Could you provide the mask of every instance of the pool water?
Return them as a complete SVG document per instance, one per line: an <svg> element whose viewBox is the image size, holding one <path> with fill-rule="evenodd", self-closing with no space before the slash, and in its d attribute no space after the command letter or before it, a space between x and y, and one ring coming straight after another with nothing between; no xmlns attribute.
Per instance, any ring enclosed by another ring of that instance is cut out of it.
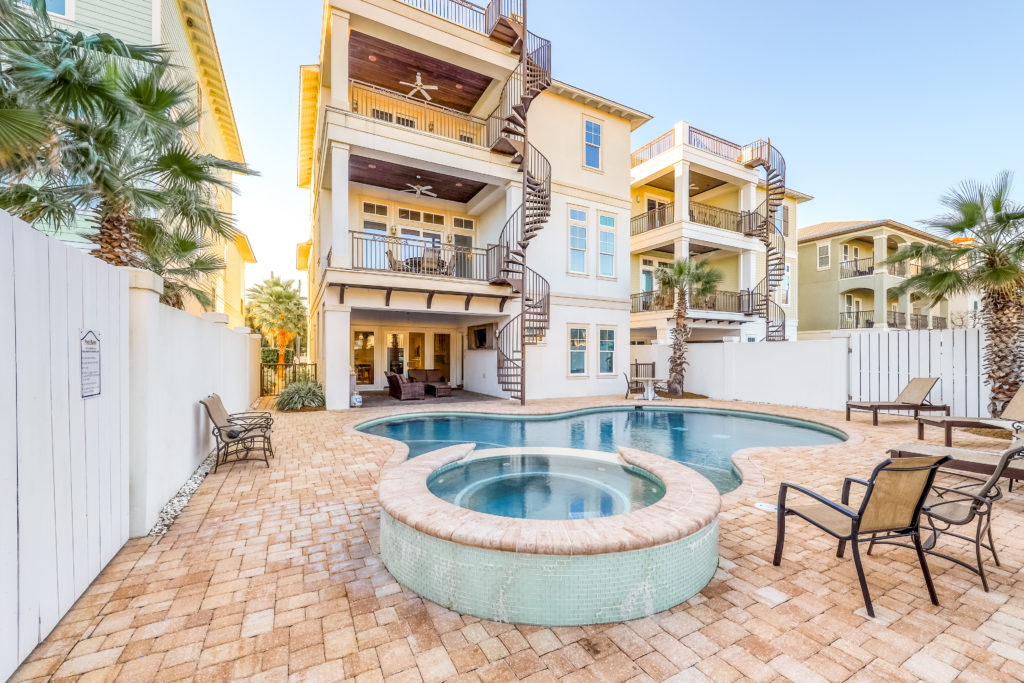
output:
<svg viewBox="0 0 1024 683"><path fill-rule="evenodd" d="M409 445L409 458L456 443L476 443L478 449L505 447L567 447L616 453L619 446L630 447L667 457L693 468L711 480L721 493L725 493L739 486L741 478L731 460L732 453L747 447L832 445L847 439L842 433L815 423L748 412L686 408L612 407L543 416L520 416L455 413L386 418L359 425L360 431L394 439Z"/></svg>
<svg viewBox="0 0 1024 683"><path fill-rule="evenodd" d="M665 495L665 488L662 482L652 475L640 469L585 457L523 454L480 458L451 464L439 469L428 478L427 485L430 491L447 502L478 512L513 518L541 520L564 520L598 518L627 513L655 503Z"/></svg>

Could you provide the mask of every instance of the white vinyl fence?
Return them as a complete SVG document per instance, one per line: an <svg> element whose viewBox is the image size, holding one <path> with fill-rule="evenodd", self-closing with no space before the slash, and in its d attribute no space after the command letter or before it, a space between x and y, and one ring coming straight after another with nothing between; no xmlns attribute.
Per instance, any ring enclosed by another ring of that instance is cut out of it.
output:
<svg viewBox="0 0 1024 683"><path fill-rule="evenodd" d="M158 303L162 280L148 272L112 267L38 231L0 211L0 326L7 342L0 347L0 679L5 679L49 632L128 539L147 532L162 507L211 449L210 428L196 401L214 390L222 395L229 410L242 411L258 397L258 336L228 329L223 314L207 314L203 320Z"/></svg>

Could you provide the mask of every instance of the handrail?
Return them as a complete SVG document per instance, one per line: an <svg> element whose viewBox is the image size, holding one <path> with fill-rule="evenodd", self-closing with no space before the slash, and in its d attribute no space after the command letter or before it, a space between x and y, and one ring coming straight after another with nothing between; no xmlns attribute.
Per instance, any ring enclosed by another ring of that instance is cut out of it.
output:
<svg viewBox="0 0 1024 683"><path fill-rule="evenodd" d="M487 121L467 113L432 103L351 78L350 83L351 111L377 121L429 133L476 146L486 146Z"/></svg>
<svg viewBox="0 0 1024 683"><path fill-rule="evenodd" d="M631 306L631 313L640 313L645 312L669 310L673 308L674 302L671 297L659 291L648 291L644 292L634 293L630 294Z"/></svg>
<svg viewBox="0 0 1024 683"><path fill-rule="evenodd" d="M887 311L886 320L888 326L893 327L899 327L901 328L906 327L906 314L903 312L895 311Z"/></svg>
<svg viewBox="0 0 1024 683"><path fill-rule="evenodd" d="M403 3L429 13L456 24L481 33L485 33L485 21L486 13L485 9L466 0L401 0Z"/></svg>
<svg viewBox="0 0 1024 683"><path fill-rule="evenodd" d="M912 313L910 316L910 328L916 330L928 329L928 316L923 314L918 314Z"/></svg>
<svg viewBox="0 0 1024 683"><path fill-rule="evenodd" d="M691 146L725 158L736 161L740 160L743 147L737 144L691 126L689 129L689 135L688 144Z"/></svg>
<svg viewBox="0 0 1024 683"><path fill-rule="evenodd" d="M940 330L941 329L947 329L947 318L940 316L932 316L931 323L932 329Z"/></svg>
<svg viewBox="0 0 1024 683"><path fill-rule="evenodd" d="M840 278L842 279L870 275L874 273L874 257L865 257L863 258L842 261L840 265Z"/></svg>
<svg viewBox="0 0 1024 683"><path fill-rule="evenodd" d="M736 232L744 232L743 223L745 217L750 212L740 212L691 201L689 205L689 221L695 223Z"/></svg>
<svg viewBox="0 0 1024 683"><path fill-rule="evenodd" d="M632 217L630 221L630 235L634 236L650 230L670 224L674 222L674 203L669 203L650 210L642 214Z"/></svg>
<svg viewBox="0 0 1024 683"><path fill-rule="evenodd" d="M874 325L874 320L873 311L841 311L839 314L839 329L853 329L872 328Z"/></svg>
<svg viewBox="0 0 1024 683"><path fill-rule="evenodd" d="M635 167L675 147L674 129L665 133L631 153L631 168Z"/></svg>
<svg viewBox="0 0 1024 683"><path fill-rule="evenodd" d="M750 290L733 291L719 290L712 294L704 296L696 296L691 293L688 304L689 308L693 310L753 314L752 297Z"/></svg>
<svg viewBox="0 0 1024 683"><path fill-rule="evenodd" d="M488 280L487 249L465 247L413 238L398 237L353 231L351 235L352 241L352 268L362 270L385 271L397 273L461 279Z"/></svg>

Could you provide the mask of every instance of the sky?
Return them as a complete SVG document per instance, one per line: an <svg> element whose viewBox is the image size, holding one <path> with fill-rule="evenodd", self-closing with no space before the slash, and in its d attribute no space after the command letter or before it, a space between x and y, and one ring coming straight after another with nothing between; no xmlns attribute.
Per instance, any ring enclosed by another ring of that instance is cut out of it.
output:
<svg viewBox="0 0 1024 683"><path fill-rule="evenodd" d="M799 227L823 221L889 218L912 225L939 213L941 193L965 179L990 180L1003 168L1017 172L1016 198L1024 202L1024 90L1018 81L1024 62L1018 29L1024 22L1024 2L862 1L621 0L531 0L529 7L531 30L553 41L554 77L648 113L655 118L633 133L634 150L681 121L741 144L768 136L787 161L787 185L816 198L798 209ZM240 228L248 234L259 263L246 267L249 284L274 274L306 282L295 268L295 245L309 237L309 195L296 186L298 66L317 62L322 5L319 1L207 0L247 162L261 176L240 178L234 204Z"/></svg>

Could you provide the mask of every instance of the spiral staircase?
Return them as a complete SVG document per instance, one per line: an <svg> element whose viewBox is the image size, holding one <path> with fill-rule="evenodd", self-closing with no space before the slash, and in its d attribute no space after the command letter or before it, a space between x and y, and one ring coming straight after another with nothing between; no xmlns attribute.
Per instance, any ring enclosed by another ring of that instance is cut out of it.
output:
<svg viewBox="0 0 1024 683"><path fill-rule="evenodd" d="M532 101L551 85L551 43L526 30L526 0L491 0L486 13L487 34L493 39L508 45L511 52L520 56L520 62L504 85L498 106L488 119L488 145L494 151L512 155L512 161L522 174L522 201L505 223L497 244L488 247L488 271L491 284L508 284L520 297L521 311L497 331L497 375L500 386L513 397L525 403L526 346L542 341L550 325L550 289L547 280L526 265L526 252L530 242L544 227L551 213L551 167L549 162L528 140L527 116Z"/></svg>
<svg viewBox="0 0 1024 683"><path fill-rule="evenodd" d="M785 275L785 240L781 231L776 228L776 219L783 203L785 192L785 160L779 151L766 140L759 140L742 147L740 162L750 168L763 168L766 175L766 198L757 209L744 217L744 232L759 239L766 246L766 275L751 291L751 307L753 312L766 320L766 341L786 341L786 327L785 312L773 297Z"/></svg>

